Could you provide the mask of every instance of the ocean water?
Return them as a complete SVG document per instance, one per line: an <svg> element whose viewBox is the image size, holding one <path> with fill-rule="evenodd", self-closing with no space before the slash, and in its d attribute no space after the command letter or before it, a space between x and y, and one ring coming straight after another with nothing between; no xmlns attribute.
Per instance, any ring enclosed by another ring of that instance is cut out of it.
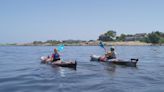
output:
<svg viewBox="0 0 164 92"><path fill-rule="evenodd" d="M117 54L118 58L127 60L131 58L138 58L139 62L137 63L137 67L129 67L116 65L104 64L106 63L92 62L90 60L90 55L94 54L99 55L103 55L104 52L103 49L97 46L66 46L62 52L60 52L61 56L64 60L77 60L77 68L76 70L69 68L57 67L53 67L49 65L40 63L40 57L50 55L53 51L54 46L1 46L0 49L0 92L164 92L164 46L117 46L115 47ZM108 49L111 47L107 47Z"/></svg>

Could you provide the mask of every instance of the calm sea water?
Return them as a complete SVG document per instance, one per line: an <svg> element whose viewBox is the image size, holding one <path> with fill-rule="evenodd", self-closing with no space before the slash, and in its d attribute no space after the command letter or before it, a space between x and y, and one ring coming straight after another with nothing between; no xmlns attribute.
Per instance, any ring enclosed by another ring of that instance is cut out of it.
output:
<svg viewBox="0 0 164 92"><path fill-rule="evenodd" d="M118 58L122 59L139 58L139 61L137 67L128 67L116 65L109 65L97 62L90 62L90 55L93 54L101 55L104 53L103 49L97 46L71 46L65 47L61 54L64 60L77 60L78 64L77 66L77 70L67 68L55 67L51 67L50 65L42 64L40 62L40 57L52 53L54 46L18 46L1 46L0 49L0 92L164 92L164 47L160 46L119 46L115 47L117 52Z"/></svg>

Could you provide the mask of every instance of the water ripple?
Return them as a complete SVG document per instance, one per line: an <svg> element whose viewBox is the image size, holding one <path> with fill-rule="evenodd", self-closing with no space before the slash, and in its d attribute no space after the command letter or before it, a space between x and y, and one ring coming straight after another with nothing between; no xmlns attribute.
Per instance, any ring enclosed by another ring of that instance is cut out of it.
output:
<svg viewBox="0 0 164 92"><path fill-rule="evenodd" d="M109 92L107 91L114 92L164 92L163 83L164 85L164 61L163 63L164 55L164 47L152 46L117 46L116 48L119 58L128 59L132 57L136 57L140 60L137 67L127 67L123 66L106 64L97 62L90 62L88 57L92 54L97 54L99 55L104 53L102 49L97 46L80 46L70 47L72 46L65 47L65 50L61 53L64 60L78 60L77 70L67 68L57 67L53 67L49 65L44 64L40 64L40 60L38 59L42 56L50 54L54 47L52 46L23 46L17 47L11 46L9 47L0 47L0 57L1 61L0 62L0 92Z"/></svg>

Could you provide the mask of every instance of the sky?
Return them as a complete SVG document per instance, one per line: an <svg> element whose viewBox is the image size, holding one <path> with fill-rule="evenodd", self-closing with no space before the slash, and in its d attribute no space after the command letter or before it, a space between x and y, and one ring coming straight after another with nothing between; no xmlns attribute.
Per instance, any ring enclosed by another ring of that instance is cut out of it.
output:
<svg viewBox="0 0 164 92"><path fill-rule="evenodd" d="M96 40L100 34L102 34L110 30L115 30L117 33L117 35L123 34L147 33L158 30L164 33L164 0L0 0L0 43L28 42L36 41L57 40L66 40L70 39L77 40Z"/></svg>

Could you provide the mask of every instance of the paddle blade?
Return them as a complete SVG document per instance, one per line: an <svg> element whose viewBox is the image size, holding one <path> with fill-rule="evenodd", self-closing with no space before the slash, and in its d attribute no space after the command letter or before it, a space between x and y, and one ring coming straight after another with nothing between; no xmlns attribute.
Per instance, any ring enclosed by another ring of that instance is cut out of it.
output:
<svg viewBox="0 0 164 92"><path fill-rule="evenodd" d="M62 51L64 49L64 45L62 44L63 45L59 45L57 49L58 51Z"/></svg>
<svg viewBox="0 0 164 92"><path fill-rule="evenodd" d="M104 45L101 41L99 44L100 47L104 48Z"/></svg>

